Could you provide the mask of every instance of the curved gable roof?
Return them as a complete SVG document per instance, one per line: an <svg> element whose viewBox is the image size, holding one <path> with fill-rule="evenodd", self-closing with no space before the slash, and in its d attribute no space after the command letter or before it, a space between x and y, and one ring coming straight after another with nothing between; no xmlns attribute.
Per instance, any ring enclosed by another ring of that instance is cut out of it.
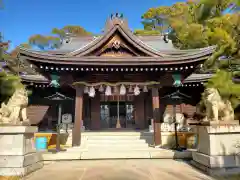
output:
<svg viewBox="0 0 240 180"><path fill-rule="evenodd" d="M68 56L84 56L88 54L96 49L100 47L105 43L109 41L109 40L114 34L119 32L125 39L127 42L131 44L139 50L149 56L153 57L157 57L161 56L161 57L165 56L165 55L156 50L152 48L148 45L144 43L137 37L128 29L122 26L120 25L122 24L115 24L115 26L104 34L103 36L99 37L92 41L88 44L72 52L65 54Z"/></svg>
<svg viewBox="0 0 240 180"><path fill-rule="evenodd" d="M77 46L74 48L70 48L69 51L64 52L60 51L51 52L45 51L37 51L26 49L20 47L20 53L21 57L30 61L40 62L44 63L80 65L101 64L118 65L122 64L128 65L130 64L135 65L139 64L144 65L144 64L159 65L189 63L198 62L206 60L215 50L215 46L212 46L204 48L188 50L178 50L174 49L162 50L153 47L153 45L157 47L160 45L156 44L156 40L162 42L161 36L144 37L140 37L133 34L128 27L125 22L121 19L116 18L108 20L107 29L103 35L95 38L91 36L80 39L82 43L84 38L84 43L79 45L77 50L72 50L77 48ZM112 42L114 36L120 36L122 42L127 44L130 50L133 46L137 53L132 58L121 56L123 57L105 57L94 55L94 53L100 49L104 49L104 46L108 43ZM76 42L79 41L79 38L75 38L75 45L80 44ZM69 45L74 42L70 42L66 44Z"/></svg>

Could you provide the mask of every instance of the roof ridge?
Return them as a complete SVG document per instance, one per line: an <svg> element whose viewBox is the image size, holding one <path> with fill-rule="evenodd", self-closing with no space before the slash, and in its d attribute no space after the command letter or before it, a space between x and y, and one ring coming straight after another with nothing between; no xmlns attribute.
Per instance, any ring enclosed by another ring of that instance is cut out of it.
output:
<svg viewBox="0 0 240 180"><path fill-rule="evenodd" d="M132 57L132 59L152 59L171 58L175 58L179 59L180 58L184 58L193 56L192 58L194 58L194 56L199 56L197 55L203 54L207 55L208 54L214 50L216 46L212 46L212 47L203 48L199 51L196 51L196 52L177 55L171 55L171 54L163 56L157 57ZM75 56L71 56L68 54L58 55L52 54L45 52L31 50L24 48L20 48L20 53L21 51L26 52L32 54L34 57L34 53L36 57L36 55L42 55L46 57L53 57L64 58L68 57L71 58L75 58ZM93 59L97 57L95 56L87 56L85 57L81 57L87 59ZM102 57L100 56L96 58L103 59L112 59L109 57ZM115 57L115 59L124 59L124 57Z"/></svg>

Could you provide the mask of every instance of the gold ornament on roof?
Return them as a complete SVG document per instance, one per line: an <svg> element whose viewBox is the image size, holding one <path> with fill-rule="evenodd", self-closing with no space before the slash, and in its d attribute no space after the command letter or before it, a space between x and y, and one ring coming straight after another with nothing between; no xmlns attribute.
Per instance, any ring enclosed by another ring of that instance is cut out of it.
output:
<svg viewBox="0 0 240 180"><path fill-rule="evenodd" d="M113 40L112 47L113 47L117 49L119 49L121 44L120 40L115 40L114 42Z"/></svg>

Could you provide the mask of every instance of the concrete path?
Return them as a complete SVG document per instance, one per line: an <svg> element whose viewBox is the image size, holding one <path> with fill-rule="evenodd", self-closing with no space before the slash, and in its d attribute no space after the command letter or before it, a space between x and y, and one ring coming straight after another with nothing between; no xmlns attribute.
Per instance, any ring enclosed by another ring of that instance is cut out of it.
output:
<svg viewBox="0 0 240 180"><path fill-rule="evenodd" d="M24 179L29 180L45 180L49 179L58 180L160 180L158 179L165 180L212 180L212 179L196 170L186 163L181 161L171 160L154 160L146 159L144 160L107 160L69 161L54 162L48 165L45 165L43 169L31 174Z"/></svg>

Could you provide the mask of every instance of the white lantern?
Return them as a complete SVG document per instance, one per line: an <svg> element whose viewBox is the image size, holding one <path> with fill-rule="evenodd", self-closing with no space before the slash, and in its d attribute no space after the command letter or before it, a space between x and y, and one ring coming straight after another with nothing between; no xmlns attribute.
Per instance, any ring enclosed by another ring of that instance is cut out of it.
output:
<svg viewBox="0 0 240 180"><path fill-rule="evenodd" d="M125 95L126 93L126 87L123 85L121 85L120 88L120 95Z"/></svg>
<svg viewBox="0 0 240 180"><path fill-rule="evenodd" d="M140 94L140 90L138 86L137 85L134 89L134 95L136 96Z"/></svg>
<svg viewBox="0 0 240 180"><path fill-rule="evenodd" d="M143 91L144 92L148 92L147 86L144 86Z"/></svg>
<svg viewBox="0 0 240 180"><path fill-rule="evenodd" d="M118 92L118 87L116 85L114 88L114 94L117 94Z"/></svg>
<svg viewBox="0 0 240 180"><path fill-rule="evenodd" d="M87 94L88 92L88 87L86 85L84 88L84 93Z"/></svg>
<svg viewBox="0 0 240 180"><path fill-rule="evenodd" d="M103 92L104 90L103 86L101 85L100 84L99 91L99 92Z"/></svg>
<svg viewBox="0 0 240 180"><path fill-rule="evenodd" d="M129 88L129 93L132 93L133 91L133 89L131 85Z"/></svg>
<svg viewBox="0 0 240 180"><path fill-rule="evenodd" d="M111 96L112 95L111 88L112 87L108 86L106 88L105 95L107 96Z"/></svg>
<svg viewBox="0 0 240 180"><path fill-rule="evenodd" d="M94 97L95 95L95 91L94 87L91 87L89 91L89 95L90 97Z"/></svg>

